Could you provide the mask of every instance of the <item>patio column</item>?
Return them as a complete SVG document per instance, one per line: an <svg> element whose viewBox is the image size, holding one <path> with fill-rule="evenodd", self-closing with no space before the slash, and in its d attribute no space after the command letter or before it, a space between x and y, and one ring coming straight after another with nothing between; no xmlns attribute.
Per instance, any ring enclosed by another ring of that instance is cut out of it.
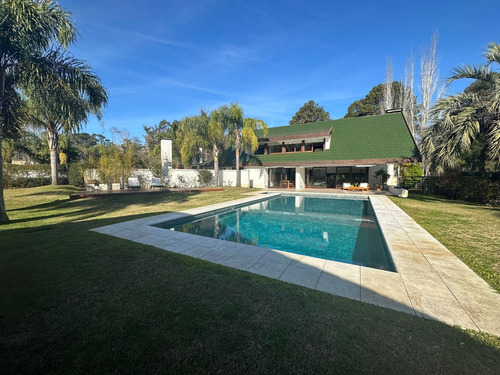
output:
<svg viewBox="0 0 500 375"><path fill-rule="evenodd" d="M295 189L297 190L301 190L305 188L305 168L303 167L298 167L296 168L295 179Z"/></svg>

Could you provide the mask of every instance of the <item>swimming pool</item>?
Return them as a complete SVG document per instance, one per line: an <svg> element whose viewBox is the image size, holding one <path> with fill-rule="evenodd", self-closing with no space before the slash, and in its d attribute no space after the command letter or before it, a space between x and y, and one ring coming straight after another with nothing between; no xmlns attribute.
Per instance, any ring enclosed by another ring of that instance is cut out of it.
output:
<svg viewBox="0 0 500 375"><path fill-rule="evenodd" d="M323 198L295 195L286 195L243 206L230 207L226 209L157 224L155 226L167 229L219 239L285 251L298 254L386 270L395 271L393 263L383 241L369 199L347 199Z"/></svg>

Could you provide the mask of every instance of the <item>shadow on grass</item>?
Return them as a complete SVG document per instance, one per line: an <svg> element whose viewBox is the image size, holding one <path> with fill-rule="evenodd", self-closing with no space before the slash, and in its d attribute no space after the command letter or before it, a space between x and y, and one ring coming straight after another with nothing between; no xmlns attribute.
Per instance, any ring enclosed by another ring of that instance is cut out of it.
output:
<svg viewBox="0 0 500 375"><path fill-rule="evenodd" d="M1 295L0 364L6 373L31 372L108 372L115 371L211 373L327 373L333 368L342 373L494 373L500 364L500 351L463 331L437 322L312 290L129 241L87 231L88 227L98 227L117 221L105 218L82 223L66 222L58 225L38 227L39 231L26 232L28 228L6 231L6 241L18 239L16 245L8 249L0 266ZM122 216L119 221L135 219L143 215Z"/></svg>
<svg viewBox="0 0 500 375"><path fill-rule="evenodd" d="M39 218L34 218L22 228L3 227L0 270L0 365L5 373L67 372L228 373L326 373L334 371L341 373L494 373L500 365L500 343L494 338L466 332L437 322L297 286L138 243L94 232L89 229L152 215L144 212L112 217L99 217L138 203L124 197L108 197L98 200L62 201L48 203L37 208L51 217L63 216L60 223L47 225ZM142 203L151 206L159 203L157 197ZM333 278L332 283L346 281Z"/></svg>
<svg viewBox="0 0 500 375"><path fill-rule="evenodd" d="M55 200L50 202L8 210L7 212L25 211L36 212L37 216L31 215L27 217L10 219L9 224L15 224L41 221L47 219L61 217L61 220L69 221L76 218L83 220L111 213L119 209L124 210L133 205L142 205L148 207L175 202L181 204L189 201L192 197L201 194L195 190L190 192L157 194L151 195L147 194L141 195L125 195L121 196L117 195L102 196L97 199L59 200ZM137 217L147 216L154 213L145 212ZM171 212L168 210L154 212L155 215L160 213ZM129 219L115 218L115 222ZM44 212L51 213L50 215L43 215Z"/></svg>
<svg viewBox="0 0 500 375"><path fill-rule="evenodd" d="M17 195L20 197L46 196L63 196L67 197L68 195L74 193L83 192L86 190L79 188L75 187L66 185L59 185L55 186L44 186L45 190L44 191L30 192L29 194ZM50 187L54 188L49 190Z"/></svg>

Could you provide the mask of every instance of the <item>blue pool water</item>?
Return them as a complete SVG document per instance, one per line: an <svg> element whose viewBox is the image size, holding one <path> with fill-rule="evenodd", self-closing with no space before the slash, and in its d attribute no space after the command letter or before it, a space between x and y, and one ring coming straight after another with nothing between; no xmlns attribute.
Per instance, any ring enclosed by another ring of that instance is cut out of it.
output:
<svg viewBox="0 0 500 375"><path fill-rule="evenodd" d="M331 260L394 271L394 267L381 238L371 205L368 200L354 199L339 199L296 196L282 196L241 207L172 221L156 225L160 227L229 241L248 244Z"/></svg>

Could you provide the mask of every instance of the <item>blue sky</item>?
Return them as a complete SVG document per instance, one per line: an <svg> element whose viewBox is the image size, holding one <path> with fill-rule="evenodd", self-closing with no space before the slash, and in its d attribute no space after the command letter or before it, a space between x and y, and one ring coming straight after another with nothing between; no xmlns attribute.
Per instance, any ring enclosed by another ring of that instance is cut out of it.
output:
<svg viewBox="0 0 500 375"><path fill-rule="evenodd" d="M70 49L76 57L88 61L102 80L109 93L110 98L101 123L93 118L83 131L101 133L110 138L110 128L126 129L131 136L143 137L142 125L154 125L163 119L170 121L198 113L201 107L208 111L235 100L243 107L246 116L261 118L270 126L286 125L298 109L309 100L317 101L334 118L342 118L352 102L364 97L373 86L383 82L387 57L393 60L395 79L402 79L406 59L412 54L417 58L416 65L418 74L418 53L427 45L436 29L439 34L438 48L440 76L444 80L456 65L484 63L482 55L489 41L500 42L500 1L436 1L236 1L208 0L198 1L60 0L59 4L71 12L80 34L76 44ZM448 93L463 89L463 85L453 85Z"/></svg>

